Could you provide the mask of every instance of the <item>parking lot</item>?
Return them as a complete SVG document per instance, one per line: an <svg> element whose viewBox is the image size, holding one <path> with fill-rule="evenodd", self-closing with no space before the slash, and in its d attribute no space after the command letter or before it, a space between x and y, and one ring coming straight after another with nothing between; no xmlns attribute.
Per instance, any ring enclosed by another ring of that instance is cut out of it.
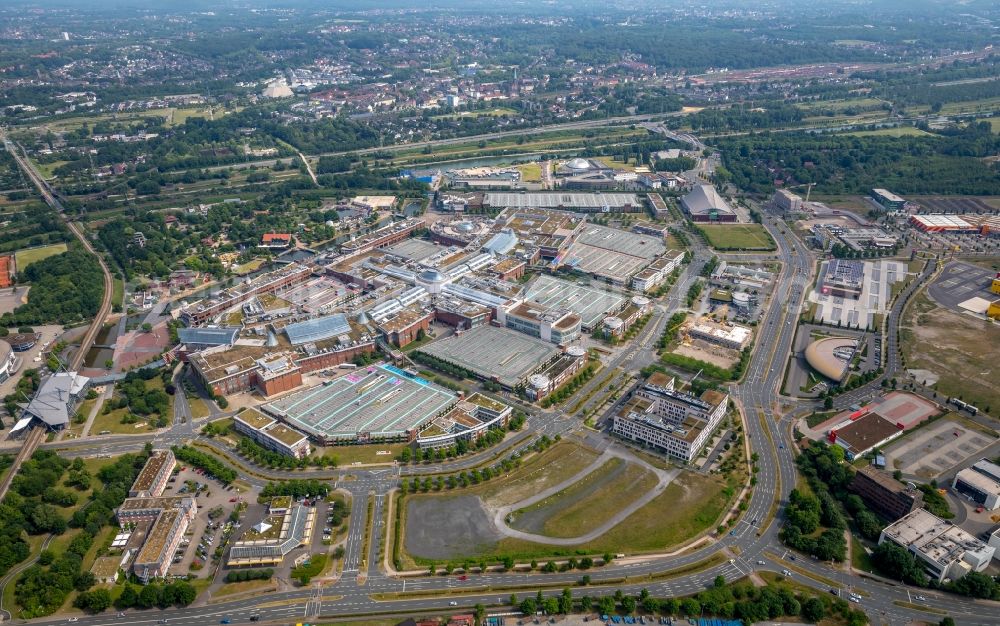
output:
<svg viewBox="0 0 1000 626"><path fill-rule="evenodd" d="M965 308L961 305L975 298L981 298L988 302L998 297L990 291L991 281L995 273L989 269L963 262L951 262L945 266L938 277L928 288L929 295L941 305L957 312L964 313L969 311L968 303Z"/></svg>
<svg viewBox="0 0 1000 626"><path fill-rule="evenodd" d="M181 545L175 554L170 571L171 575L185 575L190 572L192 563L209 564L216 548L222 545L223 531L231 513L237 506L241 499L249 499L252 504L257 498L252 494L244 494L234 487L226 488L217 480L207 477L194 468L181 465L164 490L163 496L193 496L197 502L198 510L197 516L186 532ZM202 568L196 566L195 572Z"/></svg>
<svg viewBox="0 0 1000 626"><path fill-rule="evenodd" d="M994 443L995 439L968 427L956 420L945 418L916 432L912 436L906 437L890 445L884 450L887 468L902 471L904 475L913 476L928 480L945 472Z"/></svg>

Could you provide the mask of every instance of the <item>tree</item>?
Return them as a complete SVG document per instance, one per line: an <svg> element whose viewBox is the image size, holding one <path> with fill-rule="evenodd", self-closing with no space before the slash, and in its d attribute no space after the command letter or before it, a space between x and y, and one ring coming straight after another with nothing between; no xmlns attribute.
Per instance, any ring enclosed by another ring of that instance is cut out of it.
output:
<svg viewBox="0 0 1000 626"><path fill-rule="evenodd" d="M610 614L614 612L616 607L616 603L613 597L608 596L604 596L599 599L598 604L599 609L601 614L605 615Z"/></svg>
<svg viewBox="0 0 1000 626"><path fill-rule="evenodd" d="M806 621L814 623L818 622L824 618L825 614L825 608L822 601L819 598L813 597L805 601L802 605L801 615Z"/></svg>
<svg viewBox="0 0 1000 626"><path fill-rule="evenodd" d="M622 606L625 611L630 614L635 612L637 605L637 601L635 597L627 596L622 599Z"/></svg>
<svg viewBox="0 0 1000 626"><path fill-rule="evenodd" d="M695 598L687 598L682 601L680 608L681 613L689 617L697 616L701 614L701 604Z"/></svg>
<svg viewBox="0 0 1000 626"><path fill-rule="evenodd" d="M534 615L537 611L537 605L534 598L525 598L519 605L519 610L522 614L527 615Z"/></svg>
<svg viewBox="0 0 1000 626"><path fill-rule="evenodd" d="M477 625L481 625L486 615L486 609L484 605L480 603L476 603L474 611L475 611L475 619Z"/></svg>
<svg viewBox="0 0 1000 626"><path fill-rule="evenodd" d="M955 622L953 618L949 616L944 618L939 622L939 626L955 626Z"/></svg>
<svg viewBox="0 0 1000 626"><path fill-rule="evenodd" d="M74 602L76 607L92 613L98 613L104 611L112 606L112 599L109 589L97 589L92 591L87 591L79 594Z"/></svg>

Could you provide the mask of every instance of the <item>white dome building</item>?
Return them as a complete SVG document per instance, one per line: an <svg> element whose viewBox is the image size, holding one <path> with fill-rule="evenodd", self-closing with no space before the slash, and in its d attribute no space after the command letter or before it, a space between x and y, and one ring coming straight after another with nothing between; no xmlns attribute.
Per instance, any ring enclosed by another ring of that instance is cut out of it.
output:
<svg viewBox="0 0 1000 626"><path fill-rule="evenodd" d="M418 273L416 277L417 283L425 288L428 293L436 295L441 293L445 285L449 279L436 269L427 269Z"/></svg>

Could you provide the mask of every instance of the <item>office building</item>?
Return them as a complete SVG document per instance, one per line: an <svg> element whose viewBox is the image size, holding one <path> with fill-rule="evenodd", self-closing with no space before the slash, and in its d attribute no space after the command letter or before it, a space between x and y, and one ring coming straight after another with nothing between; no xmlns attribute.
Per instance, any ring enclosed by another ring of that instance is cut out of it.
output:
<svg viewBox="0 0 1000 626"><path fill-rule="evenodd" d="M849 487L852 492L860 496L871 509L889 521L894 521L921 507L923 503L923 496L922 492L897 480L888 474L872 465L868 465L856 472Z"/></svg>
<svg viewBox="0 0 1000 626"><path fill-rule="evenodd" d="M789 213L801 211L803 199L800 196L784 189L777 189L772 197L772 203L775 208L785 213Z"/></svg>
<svg viewBox="0 0 1000 626"><path fill-rule="evenodd" d="M896 211L903 210L906 202L903 198L885 189L876 188L871 191L871 197L879 204L886 209L892 211Z"/></svg>
<svg viewBox="0 0 1000 626"><path fill-rule="evenodd" d="M847 298L856 300L860 297L863 287L865 265L863 261L853 261L837 259L827 262L820 287L820 292L825 295Z"/></svg>
<svg viewBox="0 0 1000 626"><path fill-rule="evenodd" d="M741 350L748 345L752 337L752 332L750 328L733 324L715 322L707 318L704 318L688 328L688 333L691 338L700 340L734 350Z"/></svg>
<svg viewBox="0 0 1000 626"><path fill-rule="evenodd" d="M1000 508L1000 466L986 459L982 459L973 465L958 472L953 481L952 486L953 490L969 499L976 504L990 511Z"/></svg>
<svg viewBox="0 0 1000 626"><path fill-rule="evenodd" d="M675 390L675 379L657 371L640 387L613 418L612 432L621 437L650 446L684 462L689 463L695 459L725 414L728 403L728 395L712 390L706 391L699 397Z"/></svg>
<svg viewBox="0 0 1000 626"><path fill-rule="evenodd" d="M459 440L474 442L490 430L505 427L512 412L512 407L479 393L474 393L461 401L447 413L435 418L423 428L417 438L417 445L422 449L433 449L452 446Z"/></svg>
<svg viewBox="0 0 1000 626"><path fill-rule="evenodd" d="M958 580L972 571L981 572L988 566L994 554L995 549L959 527L934 515L920 507L884 529L879 539L879 544L890 541L907 550L921 563L930 578L940 583L949 580Z"/></svg>
<svg viewBox="0 0 1000 626"><path fill-rule="evenodd" d="M288 456L296 458L306 458L311 451L307 435L285 425L253 408L247 408L234 416L234 427L237 432L248 437L266 449Z"/></svg>
<svg viewBox="0 0 1000 626"><path fill-rule="evenodd" d="M161 496L171 476L176 465L176 461L173 451L169 449L154 451L149 458L134 482L129 492L129 497L148 498Z"/></svg>
<svg viewBox="0 0 1000 626"><path fill-rule="evenodd" d="M640 271L632 277L632 288L642 292L648 292L660 286L680 265L684 258L684 252L669 249L665 254Z"/></svg>

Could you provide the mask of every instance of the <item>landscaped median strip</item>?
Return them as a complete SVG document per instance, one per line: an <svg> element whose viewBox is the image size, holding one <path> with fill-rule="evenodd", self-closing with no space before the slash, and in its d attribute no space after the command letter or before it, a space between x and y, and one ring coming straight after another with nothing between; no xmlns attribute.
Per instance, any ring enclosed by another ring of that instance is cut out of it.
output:
<svg viewBox="0 0 1000 626"><path fill-rule="evenodd" d="M296 598L298 599L293 599L277 601L256 605L253 607L256 609L281 608L279 607L302 605L309 598ZM322 602L334 602L342 600L343 596L322 596Z"/></svg>
<svg viewBox="0 0 1000 626"><path fill-rule="evenodd" d="M780 563L789 570L800 574L815 581L833 588L841 589L843 585L821 575L815 574L805 569L783 559L771 551L765 551L766 556L776 562ZM858 595L863 595L859 590Z"/></svg>
<svg viewBox="0 0 1000 626"><path fill-rule="evenodd" d="M644 582L659 582L705 571L726 561L726 557L719 552L708 558L676 569L657 573L606 579L587 586L584 588L599 591L613 592L612 587L638 584ZM481 595L485 593L508 592L523 592L527 585L523 583L513 585L481 585L452 589L430 590L418 590L403 592L387 592L370 594L371 599L377 601L387 601L407 599L429 599L437 597L457 597ZM533 589L565 588L573 585L563 581L545 581L545 574L538 574L529 587ZM419 577L415 580L425 580L427 577Z"/></svg>
<svg viewBox="0 0 1000 626"><path fill-rule="evenodd" d="M892 604L905 608L937 615L947 615L947 612L939 609L924 605L915 603L898 600L894 600Z"/></svg>

